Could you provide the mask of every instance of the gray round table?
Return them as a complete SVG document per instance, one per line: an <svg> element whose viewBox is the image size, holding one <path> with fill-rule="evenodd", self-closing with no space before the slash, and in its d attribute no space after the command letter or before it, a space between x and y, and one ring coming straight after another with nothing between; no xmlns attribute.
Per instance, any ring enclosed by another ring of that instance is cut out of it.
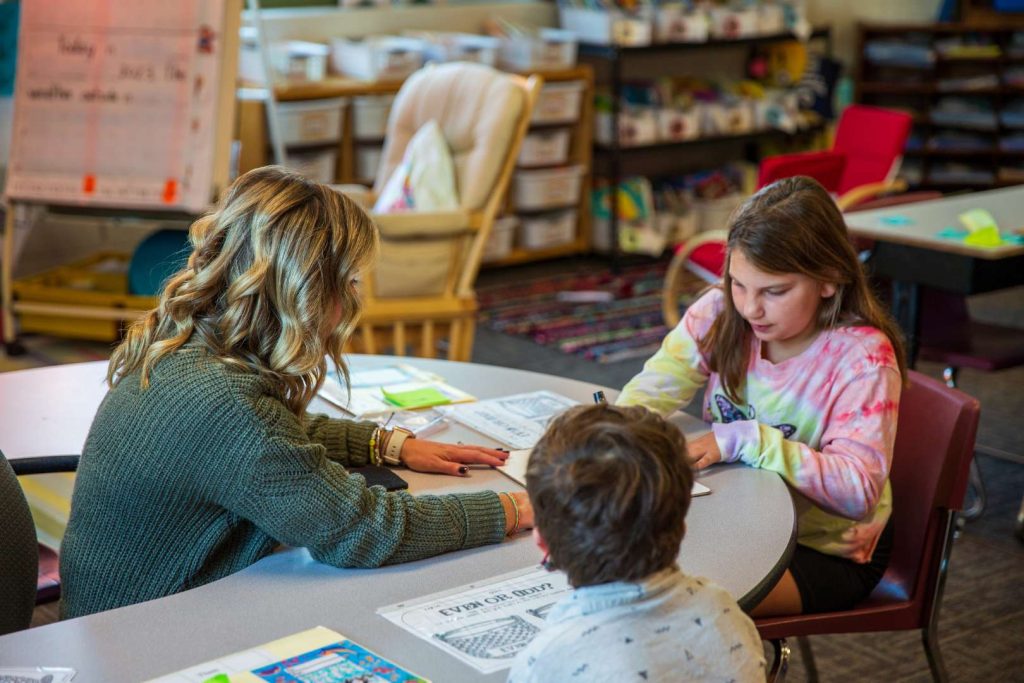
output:
<svg viewBox="0 0 1024 683"><path fill-rule="evenodd" d="M313 561L304 549L288 549L219 581L169 597L0 637L0 664L8 666L68 666L78 671L75 681L136 681L162 675L322 624L434 681L503 681L507 671L485 676L376 614L377 608L537 564L541 557L527 533L501 544L453 553L413 563L371 570L337 569ZM748 607L759 601L786 568L795 540L795 515L789 489L776 474L736 465L715 466L699 477L713 492L693 500L679 557L683 571L712 579ZM102 381L107 363L95 362L0 374L0 449L11 459L80 452L92 417L105 392ZM351 356L350 366L363 369L405 362L438 374L450 383L483 399L547 388L581 402L590 402L594 391L601 388L612 401L618 392L583 382L519 370L445 361L375 356ZM467 479L400 471L414 493L519 489L518 484L492 469L474 469ZM455 424L430 438L496 445L487 438ZM682 413L673 418L690 436L707 429L700 421ZM317 399L309 410L340 415L334 407Z"/></svg>

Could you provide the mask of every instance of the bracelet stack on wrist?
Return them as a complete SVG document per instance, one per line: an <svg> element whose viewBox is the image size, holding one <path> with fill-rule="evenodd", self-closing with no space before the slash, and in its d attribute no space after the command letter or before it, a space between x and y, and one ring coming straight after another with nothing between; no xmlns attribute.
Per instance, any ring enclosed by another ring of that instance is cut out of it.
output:
<svg viewBox="0 0 1024 683"><path fill-rule="evenodd" d="M411 431L400 427L388 430L381 427L376 427L371 434L369 445L370 463L377 466L399 466L401 462L400 455L405 442L415 436Z"/></svg>
<svg viewBox="0 0 1024 683"><path fill-rule="evenodd" d="M514 515L512 526L506 534L508 536L512 536L516 534L520 531L520 513L518 505L515 499L511 494L506 492L504 494L508 499L512 507Z"/></svg>
<svg viewBox="0 0 1024 683"><path fill-rule="evenodd" d="M369 444L369 455L370 463L375 466L382 466L382 459L380 453L380 446L383 430L379 427L375 427L371 434Z"/></svg>

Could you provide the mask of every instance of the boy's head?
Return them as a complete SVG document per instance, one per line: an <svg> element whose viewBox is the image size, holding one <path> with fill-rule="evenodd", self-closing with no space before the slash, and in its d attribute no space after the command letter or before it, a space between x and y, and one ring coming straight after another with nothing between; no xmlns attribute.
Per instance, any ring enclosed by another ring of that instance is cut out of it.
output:
<svg viewBox="0 0 1024 683"><path fill-rule="evenodd" d="M578 587L617 581L637 580L674 564L685 529L684 521L690 502L693 476L686 459L685 437L678 428L643 407L618 407L604 404L574 407L552 422L546 433L532 451L526 475L528 493L535 512L535 534L554 567L566 572L571 584Z"/></svg>

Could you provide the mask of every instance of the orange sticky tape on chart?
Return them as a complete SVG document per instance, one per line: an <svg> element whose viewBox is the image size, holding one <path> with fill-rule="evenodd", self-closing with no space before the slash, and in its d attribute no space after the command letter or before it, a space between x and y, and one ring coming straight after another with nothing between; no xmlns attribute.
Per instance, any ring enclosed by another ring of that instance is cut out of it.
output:
<svg viewBox="0 0 1024 683"><path fill-rule="evenodd" d="M177 184L175 180L171 179L166 181L162 197L163 203L172 203L175 201L177 194Z"/></svg>
<svg viewBox="0 0 1024 683"><path fill-rule="evenodd" d="M88 174L83 177L83 181L82 190L85 194L92 194L95 190L95 176Z"/></svg>

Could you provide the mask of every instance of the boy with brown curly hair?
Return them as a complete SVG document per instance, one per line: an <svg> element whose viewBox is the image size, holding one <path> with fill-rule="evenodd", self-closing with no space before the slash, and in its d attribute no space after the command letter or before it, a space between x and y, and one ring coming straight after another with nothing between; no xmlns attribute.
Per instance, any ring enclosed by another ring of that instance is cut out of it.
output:
<svg viewBox="0 0 1024 683"><path fill-rule="evenodd" d="M676 427L645 408L599 405L575 407L556 419L532 452L527 472L527 488L535 513L534 537L550 568L564 571L575 590L552 607L544 629L516 659L509 676L510 683L581 680L657 681L704 680L764 681L765 667L762 646L753 624L726 591L705 579L684 575L676 563L690 501L693 476L687 461L685 438Z"/></svg>

